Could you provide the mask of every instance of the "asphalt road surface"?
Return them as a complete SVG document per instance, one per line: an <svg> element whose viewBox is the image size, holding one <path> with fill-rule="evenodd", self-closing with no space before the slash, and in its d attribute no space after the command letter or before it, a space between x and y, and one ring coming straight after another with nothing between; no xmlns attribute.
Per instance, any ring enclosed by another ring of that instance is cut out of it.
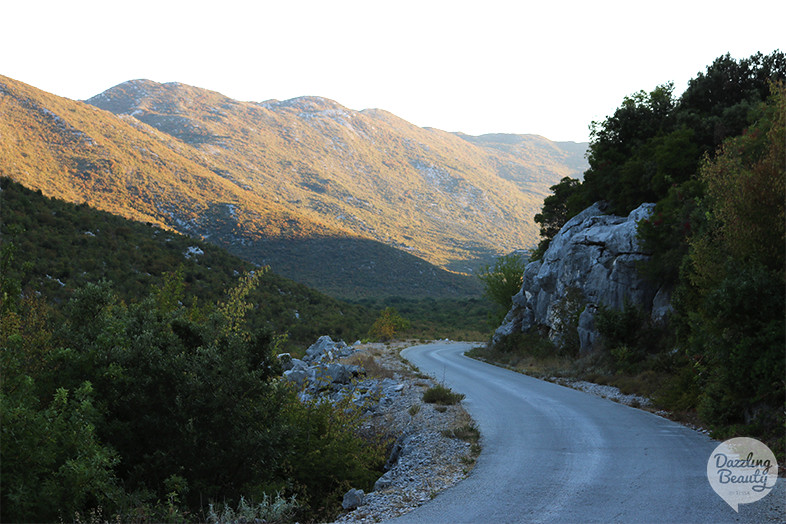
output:
<svg viewBox="0 0 786 524"><path fill-rule="evenodd" d="M718 442L689 428L647 412L471 359L463 355L471 344L445 342L404 349L402 355L421 370L466 396L463 402L481 430L483 450L470 477L392 523L492 523L515 522L539 523L562 522L643 523L654 522L769 522L786 520L783 510L784 480L761 501L740 506L738 514L713 491L706 476L708 458Z"/></svg>

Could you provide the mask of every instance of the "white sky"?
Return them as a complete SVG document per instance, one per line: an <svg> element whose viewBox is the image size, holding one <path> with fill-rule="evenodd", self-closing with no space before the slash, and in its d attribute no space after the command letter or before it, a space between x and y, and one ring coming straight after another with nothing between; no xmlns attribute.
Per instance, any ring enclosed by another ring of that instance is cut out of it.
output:
<svg viewBox="0 0 786 524"><path fill-rule="evenodd" d="M587 141L589 123L613 113L626 95L673 80L677 94L683 91L689 79L727 51L736 59L786 48L786 2L779 0L580 1L446 0L317 0L244 1L160 0L0 0L0 73L72 100L86 99L124 81L141 77L160 82L176 81L214 90L239 100L258 101L314 95L330 98L352 109L383 108L419 126L476 134L498 132L539 134L553 140Z"/></svg>

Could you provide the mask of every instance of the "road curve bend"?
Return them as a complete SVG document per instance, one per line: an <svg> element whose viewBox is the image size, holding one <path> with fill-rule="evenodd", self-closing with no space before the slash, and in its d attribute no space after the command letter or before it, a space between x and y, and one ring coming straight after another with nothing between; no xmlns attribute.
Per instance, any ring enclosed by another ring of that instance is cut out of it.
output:
<svg viewBox="0 0 786 524"><path fill-rule="evenodd" d="M765 498L753 504L741 505L737 514L711 488L706 475L707 462L717 442L686 427L647 412L472 359L462 355L472 344L443 342L408 348L401 354L421 370L466 396L463 403L480 428L483 450L471 475L424 505L396 519L393 523L533 523L570 522L634 523L665 522L762 522L785 519L767 501L768 497L783 496L783 482Z"/></svg>

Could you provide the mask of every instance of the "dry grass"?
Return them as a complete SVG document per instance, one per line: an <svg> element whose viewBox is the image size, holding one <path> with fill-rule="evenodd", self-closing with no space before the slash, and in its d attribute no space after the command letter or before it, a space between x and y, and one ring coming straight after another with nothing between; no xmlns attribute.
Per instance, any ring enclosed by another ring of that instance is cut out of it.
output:
<svg viewBox="0 0 786 524"><path fill-rule="evenodd" d="M367 376L371 378L378 378L382 379L387 378L394 378L396 374L394 370L388 368L380 364L374 356L363 353L356 353L346 358L345 363L351 365L358 365L365 369Z"/></svg>

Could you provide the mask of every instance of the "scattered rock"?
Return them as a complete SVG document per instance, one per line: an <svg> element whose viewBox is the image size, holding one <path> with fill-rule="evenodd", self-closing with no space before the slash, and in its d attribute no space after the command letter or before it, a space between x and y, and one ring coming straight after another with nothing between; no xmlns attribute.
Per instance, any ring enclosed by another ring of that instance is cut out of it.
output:
<svg viewBox="0 0 786 524"><path fill-rule="evenodd" d="M410 344L387 345L354 343L352 347L324 336L307 349L304 359L282 356L283 378L298 386L300 400L327 399L335 404L347 398L367 415L364 430L374 433L384 431L396 439L384 468L385 472L375 483L373 492L367 493L354 488L345 494L342 505L346 512L335 522L377 522L394 518L428 501L437 493L466 477L474 460L469 442L449 437L450 430L471 423L471 419L460 405L447 407L445 414L429 409L410 410L422 403L423 386L434 385L435 381L414 374L409 365L401 360L399 351ZM365 370L355 363L374 359L375 376L367 376ZM380 378L379 369L385 371Z"/></svg>
<svg viewBox="0 0 786 524"><path fill-rule="evenodd" d="M413 412L409 408L422 405L423 384L434 385L436 381L415 374L399 357L399 350L407 345L389 347L381 344L372 344L355 349L373 358L380 367L392 372L393 377L379 378L365 377L341 388L342 392L351 391L353 402L364 406L369 417L366 424L369 431L383 430L397 437L384 467L386 471L375 483L373 491L365 494L362 505L340 516L336 522L349 523L367 523L385 521L401 515L430 500L440 491L453 485L467 476L474 460L469 442L448 437L451 429L471 423L471 419L461 405L449 406L443 414L430 409L420 409Z"/></svg>

